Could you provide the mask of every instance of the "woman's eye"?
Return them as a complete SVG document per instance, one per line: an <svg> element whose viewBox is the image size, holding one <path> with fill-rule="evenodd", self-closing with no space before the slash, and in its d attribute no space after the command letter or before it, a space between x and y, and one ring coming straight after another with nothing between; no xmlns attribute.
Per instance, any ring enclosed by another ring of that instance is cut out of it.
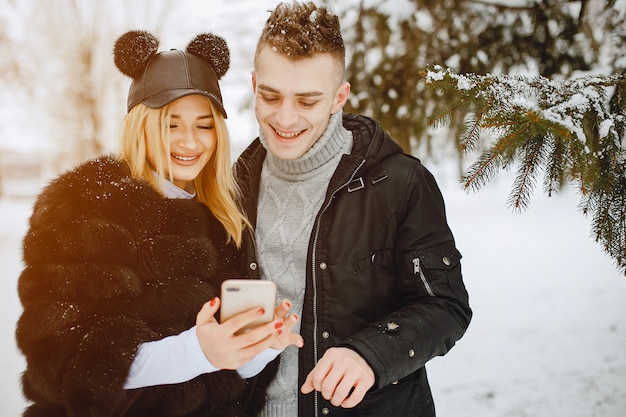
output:
<svg viewBox="0 0 626 417"><path fill-rule="evenodd" d="M214 129L214 125L201 125L203 126L198 126L199 129L206 130L210 130Z"/></svg>

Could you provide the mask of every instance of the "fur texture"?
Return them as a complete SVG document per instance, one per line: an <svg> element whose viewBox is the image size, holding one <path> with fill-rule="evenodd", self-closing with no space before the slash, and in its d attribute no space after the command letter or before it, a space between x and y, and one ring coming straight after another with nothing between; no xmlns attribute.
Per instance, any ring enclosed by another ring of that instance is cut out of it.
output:
<svg viewBox="0 0 626 417"><path fill-rule="evenodd" d="M264 389L272 375L271 366L254 380L243 381L235 371L223 371L198 377L185 383L126 391L123 386L137 349L141 343L180 333L195 324L195 317L203 303L215 296L222 280L243 275L245 267L233 245L225 245L226 235L222 227L205 206L192 200L171 200L162 196L148 184L132 177L126 165L112 157L103 157L84 164L53 181L37 199L23 246L24 268L17 286L24 311L18 322L16 333L17 342L27 361L27 368L22 379L24 395L33 403L23 414L28 417L145 416L253 416L264 402Z"/></svg>
<svg viewBox="0 0 626 417"><path fill-rule="evenodd" d="M115 65L121 73L135 79L141 76L149 62L158 52L159 40L150 32L138 30L133 30L125 33L116 40L113 51ZM228 70L230 65L230 51L224 38L210 33L203 33L196 36L190 41L186 48L186 52L197 56L205 60L214 70L218 80L222 78Z"/></svg>

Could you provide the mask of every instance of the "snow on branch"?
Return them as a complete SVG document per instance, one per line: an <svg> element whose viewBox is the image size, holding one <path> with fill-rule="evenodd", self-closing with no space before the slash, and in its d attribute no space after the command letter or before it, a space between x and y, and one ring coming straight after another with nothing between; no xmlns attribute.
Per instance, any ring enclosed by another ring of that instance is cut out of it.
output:
<svg viewBox="0 0 626 417"><path fill-rule="evenodd" d="M574 183L581 195L581 208L584 214L591 216L595 238L615 260L621 270L626 271L626 105L623 95L626 79L620 75L605 76L591 75L557 82L540 76L458 74L449 69L433 66L419 70L419 79L429 88L451 94L453 98L446 108L431 116L428 124L436 126L448 123L454 113L459 112L465 117L465 127L461 130L458 142L461 150L466 153L479 150L480 154L463 175L463 184L466 189L477 190L502 170L517 165L516 175L509 198L509 206L519 210L528 206L538 176L544 172L543 187L548 196L557 191L567 182Z"/></svg>

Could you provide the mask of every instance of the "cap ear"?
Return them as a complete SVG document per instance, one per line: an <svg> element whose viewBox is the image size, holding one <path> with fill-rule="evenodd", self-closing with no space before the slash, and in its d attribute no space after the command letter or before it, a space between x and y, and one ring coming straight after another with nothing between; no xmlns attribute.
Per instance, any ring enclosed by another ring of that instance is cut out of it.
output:
<svg viewBox="0 0 626 417"><path fill-rule="evenodd" d="M114 49L114 61L117 68L124 74L132 78L136 78L141 74L152 57L157 53L159 42L155 36L145 31L134 30L128 32L123 35L115 42Z"/></svg>
<svg viewBox="0 0 626 417"><path fill-rule="evenodd" d="M230 52L227 43L222 37L211 34L199 34L189 43L186 49L186 52L200 57L207 61L216 73L218 80L226 73L229 68L230 62Z"/></svg>

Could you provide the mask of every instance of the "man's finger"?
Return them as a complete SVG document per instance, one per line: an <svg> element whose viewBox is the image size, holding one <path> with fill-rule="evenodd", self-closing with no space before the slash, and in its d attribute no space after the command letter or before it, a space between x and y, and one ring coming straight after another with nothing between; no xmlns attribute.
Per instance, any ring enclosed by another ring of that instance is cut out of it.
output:
<svg viewBox="0 0 626 417"><path fill-rule="evenodd" d="M307 394L313 391L314 390L314 386L313 386L311 373L309 373L306 378L300 390L302 394Z"/></svg>
<svg viewBox="0 0 626 417"><path fill-rule="evenodd" d="M304 395L314 390L317 391L322 391L322 384L328 373L330 369L326 361L322 358L306 377L304 383L300 389ZM306 392L302 391L304 389L308 390Z"/></svg>
<svg viewBox="0 0 626 417"><path fill-rule="evenodd" d="M340 406L344 408L352 408L359 404L363 399L369 388L365 386L367 384L357 383L353 388L352 392L341 402Z"/></svg>
<svg viewBox="0 0 626 417"><path fill-rule="evenodd" d="M319 391L320 391L324 399L331 401L334 406L339 406L349 393L351 387L349 386L342 391L337 391L343 378L345 381L345 373L341 370L335 367L330 370L320 383ZM343 386L350 385L347 381Z"/></svg>

